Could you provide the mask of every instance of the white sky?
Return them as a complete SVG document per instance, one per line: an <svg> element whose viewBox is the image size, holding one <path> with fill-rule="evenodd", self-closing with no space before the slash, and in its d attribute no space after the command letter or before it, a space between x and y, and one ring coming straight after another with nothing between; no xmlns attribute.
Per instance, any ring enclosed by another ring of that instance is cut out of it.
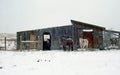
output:
<svg viewBox="0 0 120 75"><path fill-rule="evenodd" d="M84 22L101 26L108 28L106 29L111 29L120 31L120 0L0 0L0 32L17 33L15 32L20 31L32 29L37 29L46 27L59 26L63 25L67 25L71 24L70 21L71 19L79 21Z"/></svg>

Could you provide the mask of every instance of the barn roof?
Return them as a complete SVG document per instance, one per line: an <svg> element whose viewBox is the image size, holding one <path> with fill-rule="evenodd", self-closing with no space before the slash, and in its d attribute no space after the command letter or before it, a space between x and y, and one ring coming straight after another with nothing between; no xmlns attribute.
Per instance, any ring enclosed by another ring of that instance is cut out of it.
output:
<svg viewBox="0 0 120 75"><path fill-rule="evenodd" d="M89 26L97 28L105 29L105 27L103 27L95 25L82 22L73 20L71 20L71 22L73 25L77 25L75 24L80 25Z"/></svg>
<svg viewBox="0 0 120 75"><path fill-rule="evenodd" d="M71 23L71 25L66 25L54 27L43 28L37 29L33 29L36 30L41 30L46 29L57 28L70 26L77 24L80 25L88 26L98 28L105 30L105 27L103 27L95 25L82 22L73 20L71 20L72 25ZM24 30L27 31L34 31L32 30ZM21 32L25 32L23 31L18 31Z"/></svg>

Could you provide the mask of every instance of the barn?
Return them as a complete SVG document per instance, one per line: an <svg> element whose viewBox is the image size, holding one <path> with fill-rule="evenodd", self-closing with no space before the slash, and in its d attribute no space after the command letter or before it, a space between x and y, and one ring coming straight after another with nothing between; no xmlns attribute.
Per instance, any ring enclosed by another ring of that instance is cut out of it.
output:
<svg viewBox="0 0 120 75"><path fill-rule="evenodd" d="M68 37L72 38L74 43L73 45L73 49L75 50L79 48L80 48L79 38L86 39L88 40L88 48L99 48L102 44L103 46L103 37L105 29L106 28L95 25L81 22L73 20L71 20L71 25L62 26L58 27L47 28L43 29L39 29L33 30L23 31L17 32L17 48L18 50L31 49L46 50L46 49L53 50L61 50L62 48L61 39L64 38L68 38ZM49 42L49 47L48 49L46 43L47 39Z"/></svg>

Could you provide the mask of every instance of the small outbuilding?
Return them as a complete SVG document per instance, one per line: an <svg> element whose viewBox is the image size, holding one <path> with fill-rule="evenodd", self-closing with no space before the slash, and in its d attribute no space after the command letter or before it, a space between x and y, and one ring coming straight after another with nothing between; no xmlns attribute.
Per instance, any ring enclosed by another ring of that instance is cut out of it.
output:
<svg viewBox="0 0 120 75"><path fill-rule="evenodd" d="M100 26L95 25L81 22L73 20L71 20L71 25L62 26L58 27L47 28L43 29L39 29L33 30L23 31L17 32L17 47L18 51L20 49L31 49L46 50L46 49L51 50L51 49L54 50L58 50L62 49L62 45L61 42L62 38L72 38L73 40L73 49L75 50L79 48L80 48L80 42L79 38L86 39L88 40L88 48L99 48L102 44L103 46L103 39L105 28ZM49 42L49 47L48 44L45 43L48 42Z"/></svg>
<svg viewBox="0 0 120 75"><path fill-rule="evenodd" d="M107 48L108 49L118 49L119 48L120 50L120 32L119 31L109 30L105 30L104 35L104 42L103 46Z"/></svg>

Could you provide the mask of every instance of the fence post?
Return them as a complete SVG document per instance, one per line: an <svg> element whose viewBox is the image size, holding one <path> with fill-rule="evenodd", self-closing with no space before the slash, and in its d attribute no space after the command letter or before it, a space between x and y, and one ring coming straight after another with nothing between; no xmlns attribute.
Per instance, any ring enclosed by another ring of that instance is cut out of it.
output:
<svg viewBox="0 0 120 75"><path fill-rule="evenodd" d="M6 36L4 42L5 40L5 51L6 49Z"/></svg>

